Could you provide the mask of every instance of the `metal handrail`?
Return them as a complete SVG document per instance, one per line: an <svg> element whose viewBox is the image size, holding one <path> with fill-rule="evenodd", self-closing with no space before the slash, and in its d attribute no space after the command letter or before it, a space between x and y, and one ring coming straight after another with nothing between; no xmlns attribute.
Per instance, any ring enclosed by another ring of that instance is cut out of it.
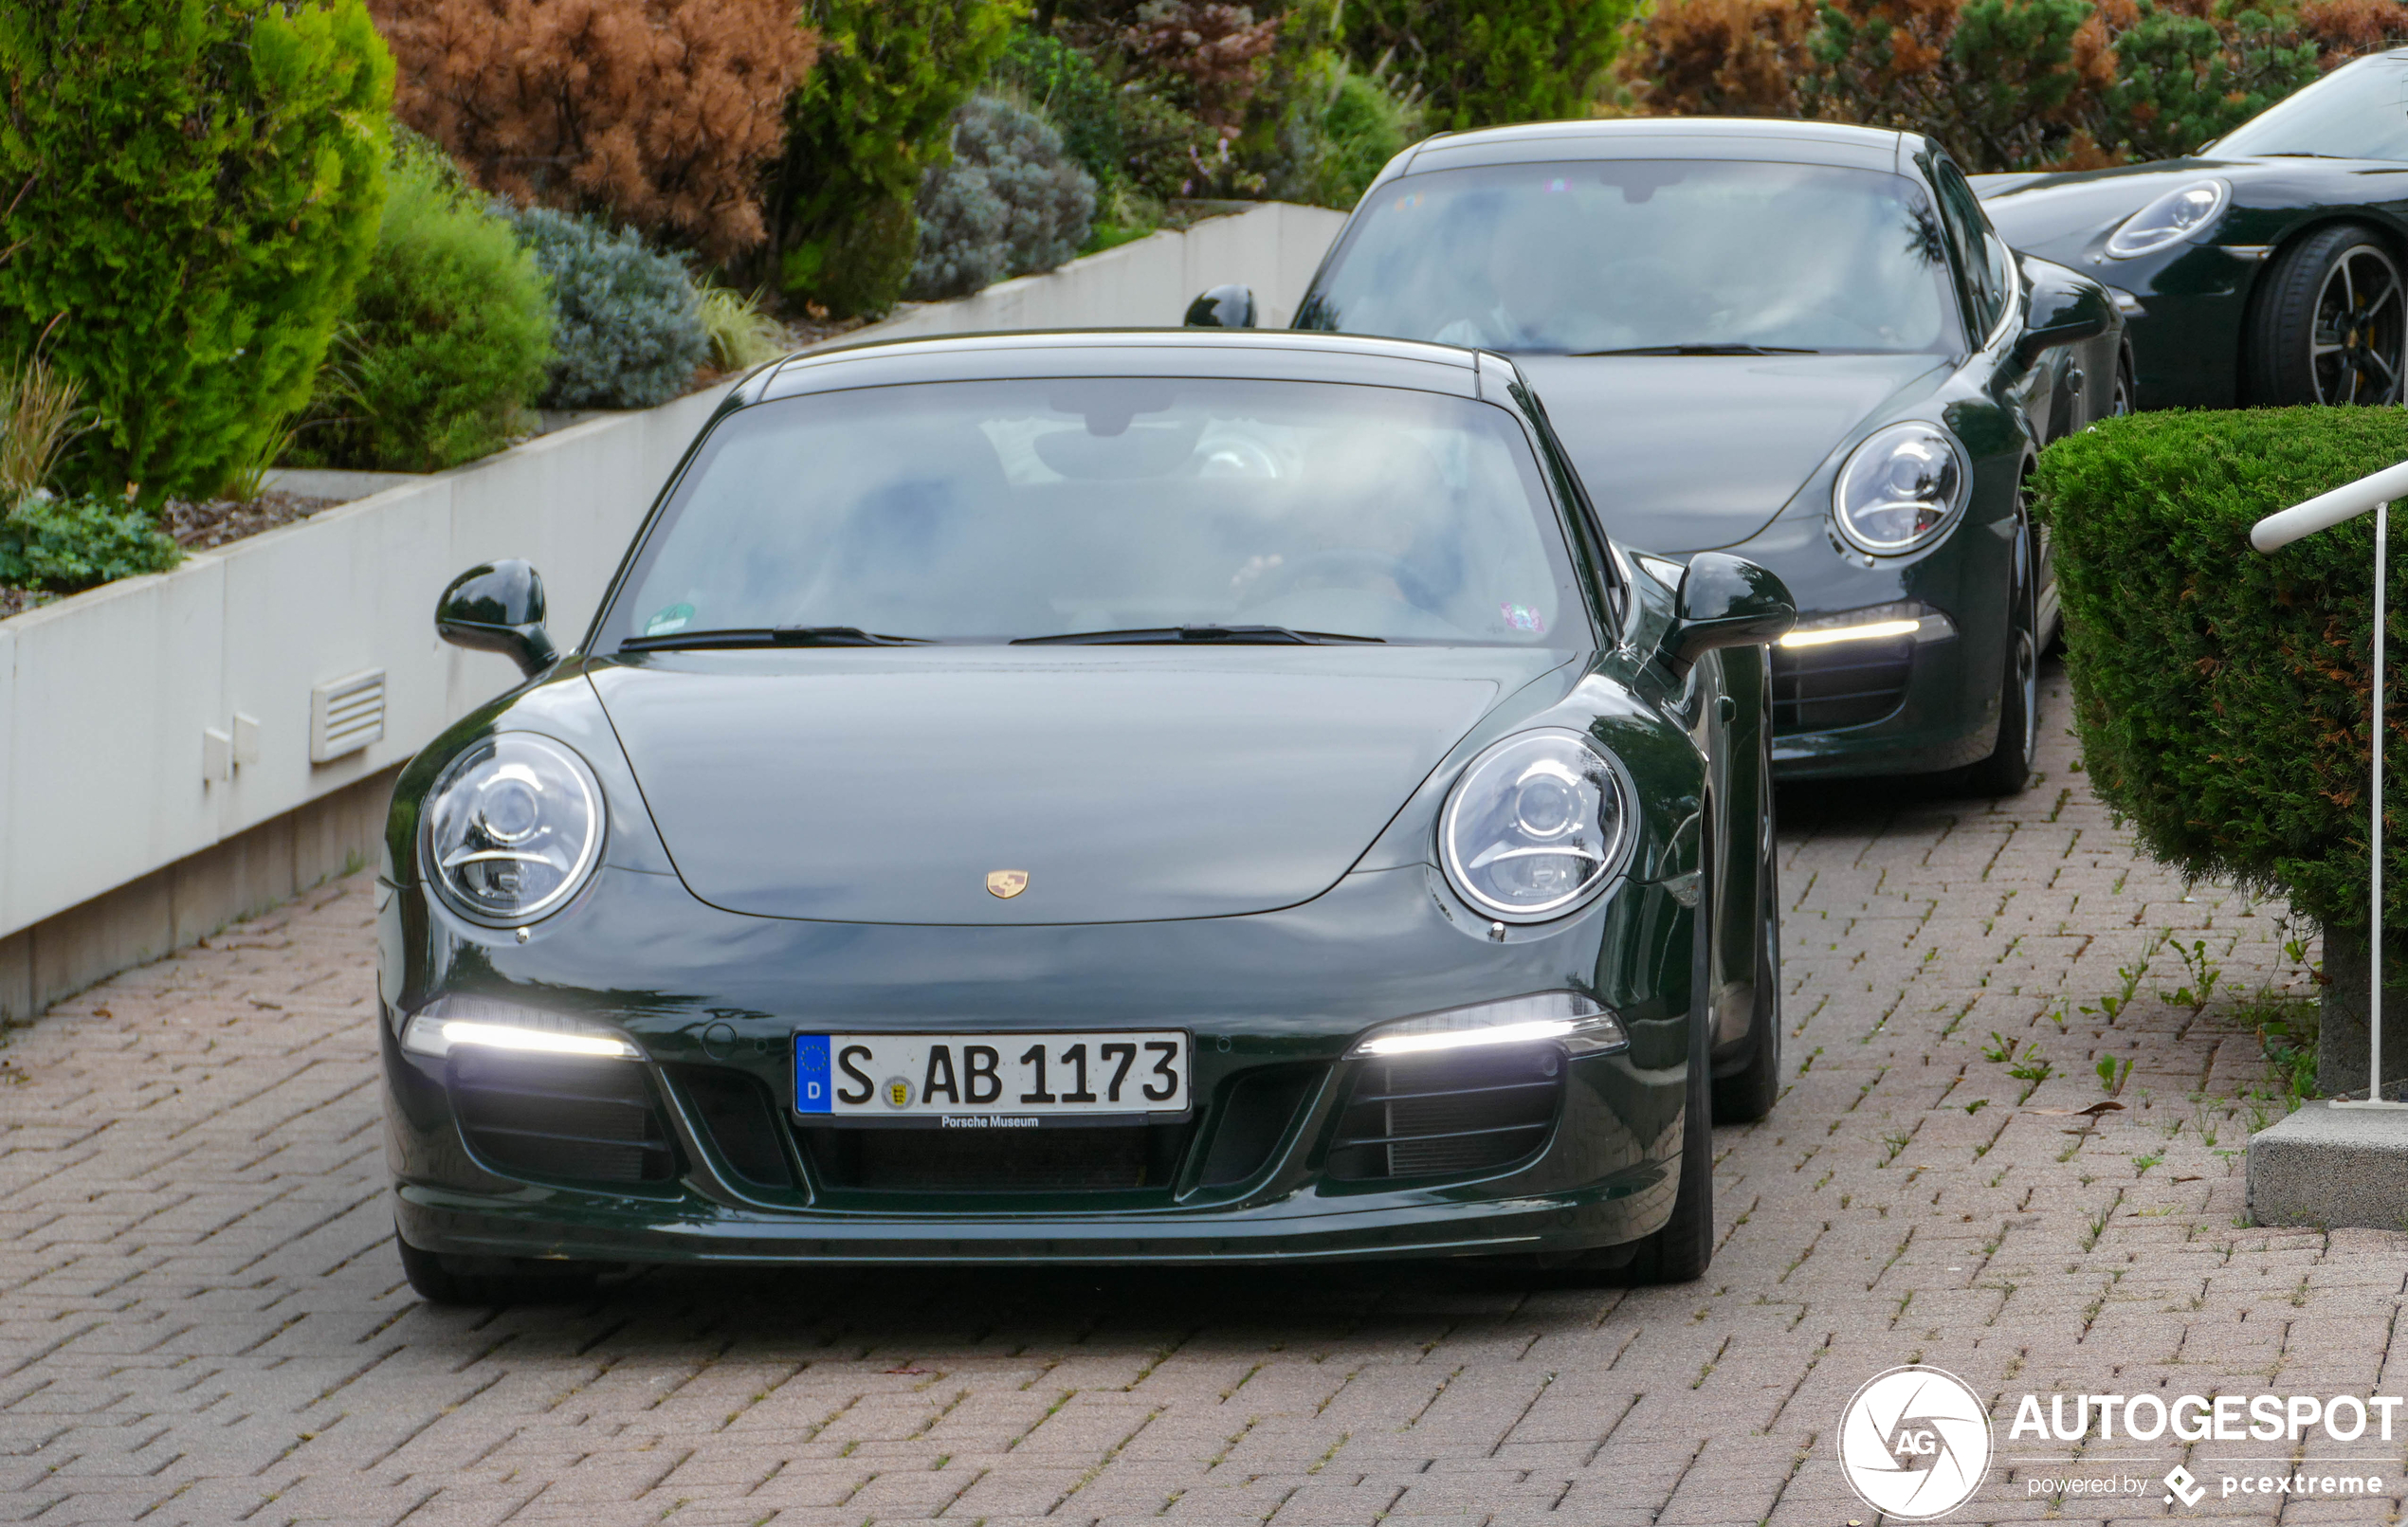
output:
<svg viewBox="0 0 2408 1527"><path fill-rule="evenodd" d="M2395 499L2408 498L2408 462L2381 470L2255 521L2249 536L2252 547L2268 555L2300 538L2371 512L2377 515L2374 558L2374 609L2370 706L2370 935L2369 1053L2367 1099L2354 1101L2334 1100L2331 1107L2408 1107L2382 1099L2382 851L2383 736L2385 719L2384 622L2388 507Z"/></svg>

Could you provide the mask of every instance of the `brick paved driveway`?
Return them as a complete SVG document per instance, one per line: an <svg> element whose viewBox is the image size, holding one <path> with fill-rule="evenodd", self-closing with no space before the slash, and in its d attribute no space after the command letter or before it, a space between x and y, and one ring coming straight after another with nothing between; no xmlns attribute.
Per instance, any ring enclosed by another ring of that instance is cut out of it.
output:
<svg viewBox="0 0 2408 1527"><path fill-rule="evenodd" d="M427 1309L404 1286L391 1245L374 1089L370 885L359 876L64 1005L0 1050L0 1518L59 1522L997 1522L1396 1523L1870 1523L1833 1463L1833 1426L1846 1397L1877 1370L1923 1359L1999 1396L2001 1460L1959 1520L2168 1516L2156 1478L2180 1460L2204 1478L2224 1465L2177 1444L2092 1444L2089 1468L2066 1468L2067 1445L2007 1444L2004 1425L2020 1392L2365 1392L2378 1387L2408 1263L2408 1236L2244 1229L2239 1155L2270 1076L2237 999L2309 988L2283 947L2281 909L2136 863L2059 736L2044 751L2045 778L2007 808L1872 791L1784 797L1790 1088L1769 1123L1716 1132L1722 1249L1706 1282L1669 1290L1596 1290L1436 1272L645 1276L583 1307L475 1313ZM2032 1478L2125 1473L2149 1481L2126 1504L2028 1494ZM2389 1520L2398 1501L2291 1502L2285 1519ZM2203 1009L2167 1002L2194 943L2219 978ZM2407 1441L2346 1450L2400 1487ZM2116 1113L2053 1115L2107 1099L2097 1060L2126 1063ZM2266 1514L2211 1495L2195 1515Z"/></svg>

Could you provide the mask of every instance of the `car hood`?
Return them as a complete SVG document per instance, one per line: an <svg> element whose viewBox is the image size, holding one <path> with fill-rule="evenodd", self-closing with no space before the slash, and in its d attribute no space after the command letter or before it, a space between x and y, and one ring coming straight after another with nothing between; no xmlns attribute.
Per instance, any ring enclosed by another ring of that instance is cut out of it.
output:
<svg viewBox="0 0 2408 1527"><path fill-rule="evenodd" d="M2357 161L2278 156L2256 158L2193 157L2083 172L1975 176L1974 186L2000 236L2015 248L2065 262L2074 258L2154 198L2196 179L2213 175L2233 185L2236 205L2293 206L2386 201L2398 198L2408 184L2408 166L2389 161Z"/></svg>
<svg viewBox="0 0 2408 1527"><path fill-rule="evenodd" d="M884 923L1029 924L1139 921L1246 914L1295 904L1324 892L1360 857L1421 781L1498 700L1571 660L1570 652L1509 648L1115 647L654 654L637 663L597 664L591 676L679 875L697 898L729 911L758 916ZM990 873L1021 872L1026 887L1007 900L989 892Z"/></svg>
<svg viewBox="0 0 2408 1527"><path fill-rule="evenodd" d="M1771 521L1826 459L1867 420L1926 391L1949 372L1946 359L1927 354L1888 355L1715 356L1616 356L1516 355L1513 360L1541 398L1610 533L1633 548L1677 555L1732 546L1750 537Z"/></svg>

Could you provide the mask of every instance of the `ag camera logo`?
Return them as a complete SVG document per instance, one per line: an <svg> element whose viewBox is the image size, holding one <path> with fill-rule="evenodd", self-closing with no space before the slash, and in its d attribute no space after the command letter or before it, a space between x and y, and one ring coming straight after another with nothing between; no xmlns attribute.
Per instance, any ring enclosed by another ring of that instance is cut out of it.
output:
<svg viewBox="0 0 2408 1527"><path fill-rule="evenodd" d="M1838 1458L1851 1487L1872 1510L1904 1520L1929 1520L1949 1514L1969 1500L1984 1480L1993 1445L1987 1409L1965 1383L1943 1370L1910 1364L1877 1374L1858 1390L1846 1408L1837 1438Z"/></svg>

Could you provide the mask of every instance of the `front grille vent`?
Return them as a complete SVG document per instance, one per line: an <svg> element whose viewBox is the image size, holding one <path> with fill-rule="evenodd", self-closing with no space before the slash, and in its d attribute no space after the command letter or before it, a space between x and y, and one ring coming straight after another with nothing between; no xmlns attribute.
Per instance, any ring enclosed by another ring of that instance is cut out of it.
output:
<svg viewBox="0 0 2408 1527"><path fill-rule="evenodd" d="M1562 1087L1562 1054L1552 1043L1470 1050L1366 1063L1359 1072L1326 1163L1329 1175L1340 1180L1468 1174L1499 1169L1538 1150L1554 1121Z"/></svg>
<svg viewBox="0 0 2408 1527"><path fill-rule="evenodd" d="M675 1156L649 1096L642 1067L626 1061L525 1055L465 1045L452 1053L450 1078L455 1109L470 1147L493 1169L508 1174L617 1184L663 1182L674 1175Z"/></svg>
<svg viewBox="0 0 2408 1527"><path fill-rule="evenodd" d="M1774 646L1771 656L1775 732L1782 736L1815 733L1875 723L1892 714L1904 700L1912 673L1915 641L1911 634L1897 637L1842 642L1794 649Z"/></svg>
<svg viewBox="0 0 2408 1527"><path fill-rule="evenodd" d="M728 1067L690 1065L674 1068L675 1079L693 1104L693 1111L730 1167L747 1181L766 1187L789 1188L794 1182L780 1140L777 1119L767 1091L752 1077Z"/></svg>
<svg viewBox="0 0 2408 1527"><path fill-rule="evenodd" d="M1232 1082L1211 1141L1199 1181L1202 1187L1226 1186L1250 1180L1265 1168L1319 1073L1314 1068L1272 1067L1249 1072Z"/></svg>
<svg viewBox="0 0 2408 1527"><path fill-rule="evenodd" d="M802 1132L818 1175L830 1187L880 1192L1060 1192L1138 1189L1168 1177L1156 1164L1158 1126L1074 1126L1023 1129L807 1129Z"/></svg>

